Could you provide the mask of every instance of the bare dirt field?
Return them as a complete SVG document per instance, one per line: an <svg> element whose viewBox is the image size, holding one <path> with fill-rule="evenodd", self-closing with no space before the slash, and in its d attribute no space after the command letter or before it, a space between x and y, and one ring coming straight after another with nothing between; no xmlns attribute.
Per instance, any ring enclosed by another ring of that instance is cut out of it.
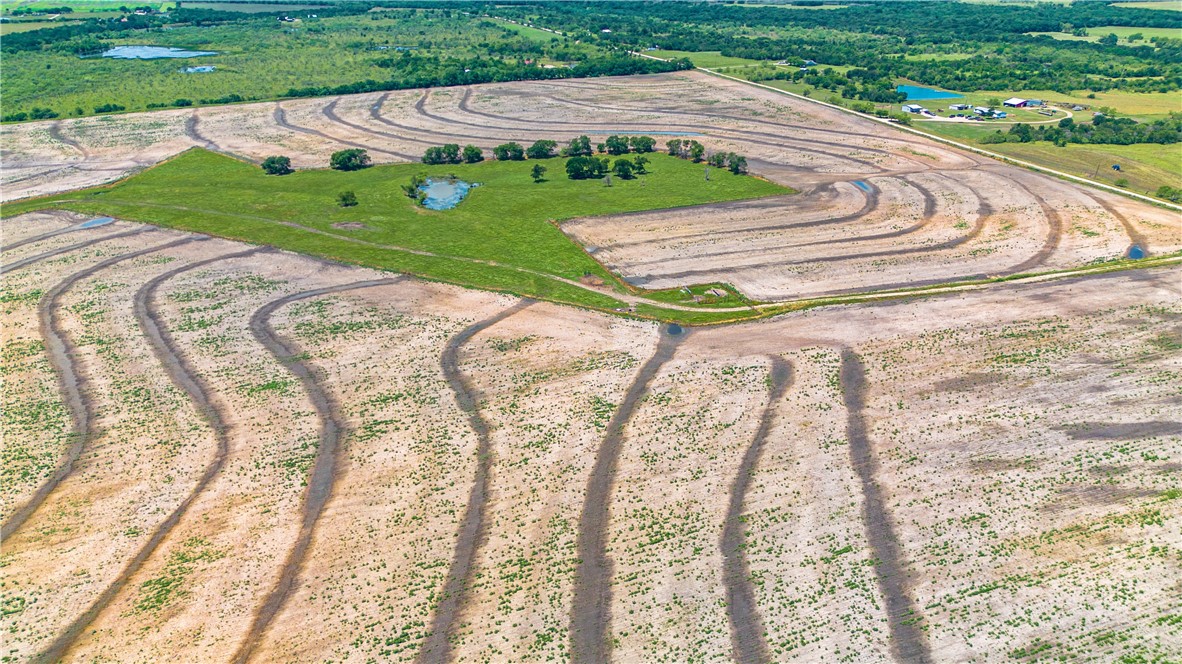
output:
<svg viewBox="0 0 1182 664"><path fill-rule="evenodd" d="M696 72L645 77L510 83L429 90L414 90L6 126L4 196L6 200L108 181L194 145L258 161L272 154L289 154L297 168L325 167L331 152L350 147L366 148L376 162L416 161L426 147L447 142L472 143L487 149L504 141L565 140L585 132L598 141L612 133L650 133L663 142L677 133L701 141L711 150L733 150L748 155L754 173L802 191L791 197L569 221L562 228L606 266L639 287L664 288L726 281L754 300L775 301L1058 269L1123 256L1133 244L1154 255L1182 249L1182 224L1177 213L1000 164L825 107Z"/></svg>
<svg viewBox="0 0 1182 664"><path fill-rule="evenodd" d="M1182 269L1174 265L794 312L751 324L682 329L442 284L118 220L88 226L72 213L37 212L0 221L0 272L3 465L0 486L0 599L4 661L830 662L1175 661L1182 659ZM1160 254L1182 246L1178 215L891 133L825 109L692 73L654 77L492 85L178 111L4 127L5 198L93 185L198 144L256 161L279 151L302 167L323 166L332 150L364 145L377 162L410 159L431 144L567 138L585 132L690 132L711 148L745 151L757 173L801 190L796 196L570 222L563 229L630 280L655 287L728 280L756 299L790 298L1072 267L1123 254L1131 243Z"/></svg>
<svg viewBox="0 0 1182 664"><path fill-rule="evenodd" d="M446 286L123 222L57 234L78 219L44 213L5 220L4 291L5 460L3 582L7 658L23 660L183 661L598 661L868 661L1176 658L1182 651L1177 609L1182 318L1178 269L1166 268L881 304L823 308L752 324L669 333L650 324Z"/></svg>

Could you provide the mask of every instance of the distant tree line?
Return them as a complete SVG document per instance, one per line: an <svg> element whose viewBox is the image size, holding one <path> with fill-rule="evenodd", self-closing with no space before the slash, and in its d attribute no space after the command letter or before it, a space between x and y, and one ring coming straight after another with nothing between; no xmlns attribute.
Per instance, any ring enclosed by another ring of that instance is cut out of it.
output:
<svg viewBox="0 0 1182 664"><path fill-rule="evenodd" d="M1115 118L1104 115L1096 115L1090 123L1076 123L1073 118L1064 118L1058 124L1046 125L1014 124L1006 134L999 131L981 138L980 143L993 144L1010 142L1023 143L1038 141L1048 141L1063 147L1069 143L1080 144L1113 144L1120 145L1143 144L1174 144L1182 142L1182 113L1174 112L1167 118L1142 123L1128 118Z"/></svg>

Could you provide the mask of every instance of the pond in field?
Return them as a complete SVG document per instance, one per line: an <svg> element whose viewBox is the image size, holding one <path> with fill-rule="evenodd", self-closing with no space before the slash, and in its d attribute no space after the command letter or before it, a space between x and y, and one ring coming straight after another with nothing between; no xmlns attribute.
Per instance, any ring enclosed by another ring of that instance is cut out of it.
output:
<svg viewBox="0 0 1182 664"><path fill-rule="evenodd" d="M896 91L905 93L908 101L940 99L958 98L962 98L963 95L953 92L920 86L906 85L898 85Z"/></svg>
<svg viewBox="0 0 1182 664"><path fill-rule="evenodd" d="M426 194L426 198L423 202L423 207L434 210L445 210L453 208L461 202L467 195L470 189L478 185L460 180L428 178L424 184L420 186L419 190Z"/></svg>
<svg viewBox="0 0 1182 664"><path fill-rule="evenodd" d="M170 47L152 46L117 46L102 52L102 57L120 59L150 59L173 58L189 58L216 55L216 52L206 51L194 51Z"/></svg>

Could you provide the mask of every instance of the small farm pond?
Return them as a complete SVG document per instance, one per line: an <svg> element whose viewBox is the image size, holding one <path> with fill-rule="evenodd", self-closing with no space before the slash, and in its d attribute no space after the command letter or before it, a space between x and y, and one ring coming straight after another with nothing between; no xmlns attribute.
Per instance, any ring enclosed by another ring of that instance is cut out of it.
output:
<svg viewBox="0 0 1182 664"><path fill-rule="evenodd" d="M919 86L907 85L898 85L896 91L905 93L907 101L942 99L959 98L963 98L963 95L953 92Z"/></svg>
<svg viewBox="0 0 1182 664"><path fill-rule="evenodd" d="M152 46L117 46L102 52L102 57L120 59L150 59L173 58L189 58L216 55L216 52L206 51L194 51L170 47Z"/></svg>
<svg viewBox="0 0 1182 664"><path fill-rule="evenodd" d="M424 207L434 210L445 210L453 208L461 202L467 195L470 189L479 185L459 180L428 178L424 184L419 187L420 191L426 194L426 199L422 202Z"/></svg>

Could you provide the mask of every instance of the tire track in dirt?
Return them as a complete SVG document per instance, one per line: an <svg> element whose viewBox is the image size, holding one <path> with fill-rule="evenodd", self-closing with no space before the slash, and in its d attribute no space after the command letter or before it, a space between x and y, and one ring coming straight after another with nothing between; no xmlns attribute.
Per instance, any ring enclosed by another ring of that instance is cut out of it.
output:
<svg viewBox="0 0 1182 664"><path fill-rule="evenodd" d="M76 140L65 135L62 131L62 122L59 120L52 123L48 129L48 133L53 139L70 147L79 152L84 159L89 159L90 155L88 150Z"/></svg>
<svg viewBox="0 0 1182 664"><path fill-rule="evenodd" d="M133 301L134 314L157 359L165 369L174 385L186 393L199 413L214 432L217 446L215 456L184 500L157 527L148 540L101 595L38 657L39 661L52 662L61 661L81 634L115 598L169 534L196 499L220 472L224 465L229 452L229 440L225 420L220 411L209 398L207 386L187 360L165 325L155 303L155 291L162 283L180 274L217 262L251 255L264 250L258 247L187 264L156 276L138 289Z"/></svg>
<svg viewBox="0 0 1182 664"><path fill-rule="evenodd" d="M907 181L924 197L924 209L918 222L904 229L866 236L857 236L804 243L789 242L780 244L729 250L700 254L700 258L715 258L723 256L748 254L820 245L830 245L897 237L919 231L930 223L935 214L936 200L928 189ZM954 247L968 240L967 236L943 243L917 248L891 250L887 253L877 252L833 256L799 261L776 261L775 264L809 263L814 262L830 262L855 258L923 252ZM753 233L777 229L774 227L763 226L744 231L725 231L709 235L713 238L728 233ZM665 264L669 259L654 260L627 264L628 268ZM805 222L813 226L834 224L838 219L851 221L856 220L843 217L817 222ZM792 228L800 228L801 224L792 224ZM681 238L669 238L675 240Z"/></svg>
<svg viewBox="0 0 1182 664"><path fill-rule="evenodd" d="M840 379L847 416L847 433L851 464L859 479L862 496L862 515L868 543L874 559L878 561L876 568L877 581L885 602L890 634L890 649L897 662L931 662L931 657L925 635L917 621L921 616L910 597L895 525L877 478L879 463L869 436L864 413L866 386L865 368L862 359L852 349L844 348L841 353Z"/></svg>
<svg viewBox="0 0 1182 664"><path fill-rule="evenodd" d="M1043 245L1036 253L1026 260L1000 272L1000 274L1007 275L1020 273L1043 264L1054 252L1058 247L1063 231L1063 223L1057 211L1048 204L1044 198L1036 194L1027 186L1014 178L1010 178L1010 182L1016 187L1034 199L1040 208L1046 220L1048 229L1046 238Z"/></svg>
<svg viewBox="0 0 1182 664"><path fill-rule="evenodd" d="M222 152L222 150L212 141L202 135L199 130L199 118L195 110L185 121L184 130L186 136L203 148L211 151Z"/></svg>
<svg viewBox="0 0 1182 664"><path fill-rule="evenodd" d="M258 612L232 660L239 663L247 662L259 641L289 595L300 572L318 520L333 491L340 435L345 426L345 420L336 401L322 385L311 365L302 359L294 344L281 336L271 326L269 320L276 310L292 302L339 292L393 284L403 281L403 277L393 277L325 287L294 293L269 302L254 312L248 325L256 340L297 377L313 405L320 423L319 443L304 498L300 530L282 566L280 577Z"/></svg>
<svg viewBox="0 0 1182 664"><path fill-rule="evenodd" d="M122 232L82 241L21 259L2 266L1 272L5 274L14 270L19 269L34 263L79 249L84 248L92 244L109 240L127 237L154 230L152 227L144 226Z"/></svg>
<svg viewBox="0 0 1182 664"><path fill-rule="evenodd" d="M857 147L819 140L794 139L767 133L725 128L672 125L660 125L665 128L683 129L726 140L739 140L752 144L784 150L790 149L805 153L853 162L879 172L887 170L873 162L844 154L834 153L798 145L827 145L846 152L857 150L882 154L886 156L905 158L885 150ZM521 120L489 113L473 112L478 116L500 121L509 121L530 124L534 131L556 125L571 125L581 127L601 126L619 128L630 123L606 123ZM522 129L494 125L487 123L477 124L434 114L425 109L426 95L415 104L415 110L418 114L446 125L456 124L489 130L518 131ZM717 132L740 134L741 139L716 134ZM762 137L782 142L763 141L748 136ZM471 91L470 87L460 103L462 107ZM578 134L579 130L571 130L572 134ZM554 97L554 101L567 102ZM706 134L709 130L715 134ZM557 132L566 131L550 129Z"/></svg>
<svg viewBox="0 0 1182 664"><path fill-rule="evenodd" d="M984 229L989 213L979 213L973 228L963 236L939 243L917 247L873 251L827 256L798 260L770 260L753 263L687 270L671 273L662 273L640 278L649 279L668 279L691 278L702 275L725 271L760 269L786 265L820 263L827 263L914 254L922 254L951 249L976 239ZM718 256L762 252L766 252L767 248L754 248L707 254L702 254L699 258L706 259ZM948 279L937 279L892 285L876 285L875 289L880 290L898 287L919 286L931 283L946 283ZM808 245L784 245L776 249L784 249ZM983 278L983 275L963 276L957 278ZM982 206L988 206L982 198Z"/></svg>
<svg viewBox="0 0 1182 664"><path fill-rule="evenodd" d="M859 210L845 215L806 222L789 222L735 229L722 229L682 235L658 240L640 240L599 246L601 250L606 249L637 246L654 242L677 241L696 238L716 238L729 235L741 235L769 231L814 227L844 223L862 218L878 208L880 189L870 183L866 183L869 191L858 188L864 199L863 205ZM753 209L768 208L777 209L779 205L770 205L764 200L756 201L741 201L693 206L681 210L703 215L737 209ZM652 210L634 213L627 213L612 216L623 216L651 214Z"/></svg>
<svg viewBox="0 0 1182 664"><path fill-rule="evenodd" d="M323 139L351 147L358 148L387 155L400 159L411 161L419 161L418 157L413 156L380 148L333 136L317 130L292 124L287 120L285 109L277 101L273 113L273 121L279 126L295 132L319 137Z"/></svg>
<svg viewBox="0 0 1182 664"><path fill-rule="evenodd" d="M422 135L436 137L448 142L456 138L460 138L484 141L485 140L499 140L487 136L434 131L429 129L399 124L384 117L381 112L391 93L385 93L370 108L370 114L373 119L386 125L400 130ZM530 140L525 138L511 138L505 140L514 140L524 143ZM435 142L417 141L434 145Z"/></svg>
<svg viewBox="0 0 1182 664"><path fill-rule="evenodd" d="M764 628L755 598L744 546L745 540L744 525L741 519L752 475L759 462L765 444L775 418L776 408L793 382L792 365L778 355L771 358L770 386L768 402L761 416L759 428L744 455L731 486L728 507L719 544L723 560L723 580L726 591L726 603L731 632L732 656L738 664L761 664L772 660L764 635Z"/></svg>
<svg viewBox="0 0 1182 664"><path fill-rule="evenodd" d="M589 477L577 535L576 552L579 563L576 569L570 618L570 660L578 664L607 662L610 658L611 587L613 564L607 553L607 529L610 519L610 502L625 430L649 386L662 366L672 358L680 341L689 334L678 328L672 328L676 334L667 329L662 330L654 353L638 372L608 424Z"/></svg>
<svg viewBox="0 0 1182 664"><path fill-rule="evenodd" d="M1135 228L1124 214L1120 212L1111 204L1099 197L1081 188L1080 191L1084 193L1098 204L1118 221L1122 226L1131 244L1140 247L1146 257L1149 257L1149 247L1148 238L1141 233Z"/></svg>
<svg viewBox="0 0 1182 664"><path fill-rule="evenodd" d="M465 377L459 366L459 351L473 336L534 304L532 300L522 300L516 304L459 332L447 342L440 359L442 370L459 406L468 416L470 426L478 436L477 464L469 497L457 536L453 557L439 602L435 609L430 630L415 660L421 663L441 663L451 661L450 637L453 624L462 611L465 592L470 583L472 567L479 547L487 537L484 516L489 490L489 473L492 463L492 451L489 425L480 414L478 407L478 392Z"/></svg>
<svg viewBox="0 0 1182 664"><path fill-rule="evenodd" d="M80 224L71 224L71 225L34 236L21 240L0 248L0 254L9 252L23 246L45 240L66 233L81 230Z"/></svg>
<svg viewBox="0 0 1182 664"><path fill-rule="evenodd" d="M331 122L344 126L374 137L380 140L385 139L394 139L431 146L437 144L435 143L375 129L346 120L338 116L335 111L335 107L341 98L337 98L321 108L322 115ZM406 158L411 159L407 155Z"/></svg>
<svg viewBox="0 0 1182 664"><path fill-rule="evenodd" d="M116 264L147 254L206 239L202 237L186 237L158 245L117 255L71 275L50 288L38 305L38 312L41 334L45 341L46 352L57 377L60 391L71 416L73 442L53 474L39 487L25 504L15 510L0 527L0 541L8 539L31 517L63 480L73 472L74 465L89 441L95 437L93 406L85 394L89 382L78 370L74 360L78 355L77 347L65 336L59 317L61 296L74 284ZM102 240L98 239L72 246L78 247ZM42 257L64 252L46 252Z"/></svg>

